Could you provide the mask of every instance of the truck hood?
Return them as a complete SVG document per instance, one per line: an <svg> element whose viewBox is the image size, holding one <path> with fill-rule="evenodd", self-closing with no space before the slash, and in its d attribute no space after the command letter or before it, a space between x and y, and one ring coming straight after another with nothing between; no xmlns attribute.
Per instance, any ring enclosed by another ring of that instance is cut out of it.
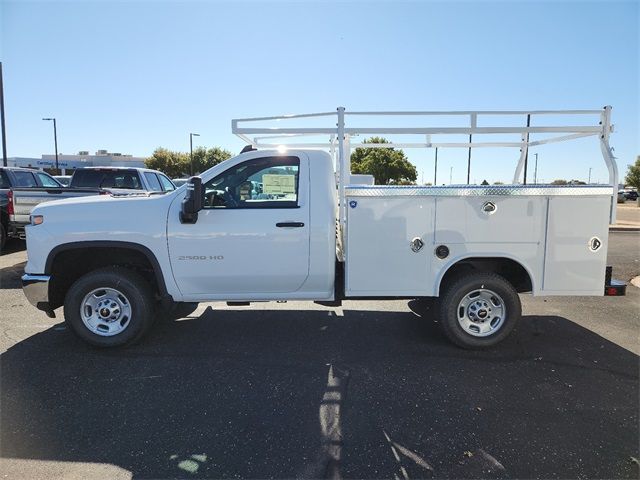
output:
<svg viewBox="0 0 640 480"><path fill-rule="evenodd" d="M115 242L141 245L161 256L167 257L166 231L169 208L173 201L180 201L187 189L163 195L114 197L106 195L67 199L40 204L32 210L32 215L43 215L43 222L38 225L26 225L26 231L29 261L27 265L31 272L44 272L46 260L51 250L66 244L93 242Z"/></svg>

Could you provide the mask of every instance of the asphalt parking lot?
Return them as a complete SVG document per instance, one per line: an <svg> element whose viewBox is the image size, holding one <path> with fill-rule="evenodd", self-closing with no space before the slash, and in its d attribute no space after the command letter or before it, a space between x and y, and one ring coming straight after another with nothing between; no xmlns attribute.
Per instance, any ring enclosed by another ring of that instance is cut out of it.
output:
<svg viewBox="0 0 640 480"><path fill-rule="evenodd" d="M158 325L141 344L121 350L97 350L84 345L66 329L61 318L50 319L27 303L18 285L26 255L16 241L0 259L0 349L0 445L1 469L7 478L247 478L639 478L639 419L640 289L629 285L626 298L523 298L524 319L517 330L501 347L485 352L466 352L449 344L434 321L434 302L346 302L342 308L325 308L305 302L230 308L219 304L202 304L190 317ZM614 276L627 280L640 274L640 231L611 233L608 262L614 265Z"/></svg>

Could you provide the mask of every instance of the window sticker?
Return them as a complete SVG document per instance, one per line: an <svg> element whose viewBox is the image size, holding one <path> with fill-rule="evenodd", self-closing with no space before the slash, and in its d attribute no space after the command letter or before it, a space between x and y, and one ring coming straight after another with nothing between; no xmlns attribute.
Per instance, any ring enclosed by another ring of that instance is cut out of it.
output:
<svg viewBox="0 0 640 480"><path fill-rule="evenodd" d="M263 191L266 194L282 195L287 194L295 194L295 175L264 174L262 177Z"/></svg>

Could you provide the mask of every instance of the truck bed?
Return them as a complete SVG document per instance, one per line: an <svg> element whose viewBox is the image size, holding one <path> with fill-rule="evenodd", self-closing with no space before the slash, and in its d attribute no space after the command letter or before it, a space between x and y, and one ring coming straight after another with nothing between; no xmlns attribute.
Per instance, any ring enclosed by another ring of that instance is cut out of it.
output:
<svg viewBox="0 0 640 480"><path fill-rule="evenodd" d="M14 209L14 214L10 220L17 225L23 225L29 223L30 214L33 208L39 204L45 202L91 195L97 195L105 191L93 188L47 188L43 187L37 188L30 188L24 187L22 188L12 188Z"/></svg>

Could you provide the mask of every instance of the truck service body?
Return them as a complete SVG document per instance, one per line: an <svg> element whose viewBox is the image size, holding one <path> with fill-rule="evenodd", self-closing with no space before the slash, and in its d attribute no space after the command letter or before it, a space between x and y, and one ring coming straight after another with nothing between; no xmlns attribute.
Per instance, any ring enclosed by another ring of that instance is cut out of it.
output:
<svg viewBox="0 0 640 480"><path fill-rule="evenodd" d="M373 186L349 174L349 133L344 126L344 109L338 109L338 129L279 129L281 135L331 134L328 153L310 143L285 149L253 148L214 167L167 195L136 198L89 197L42 204L33 211L33 224L27 227L28 261L23 279L25 294L34 305L52 315L55 308L65 305L65 317L75 333L96 346L115 346L139 340L158 314L158 305L170 306L183 302L227 301L310 300L332 304L347 298L396 298L441 297L442 325L450 339L462 347L479 348L495 345L509 334L520 316L519 291L539 295L599 295L624 293L624 288L605 278L608 229L614 191L611 186L502 185L498 186ZM247 133L274 133L272 128L241 128L238 122L272 120L276 117L232 121L233 131L254 146L260 146L260 139L248 139ZM606 128L608 140L610 109L605 109L606 126L591 130L596 133ZM528 126L520 144L530 145ZM335 182L334 161L340 181Z"/></svg>

